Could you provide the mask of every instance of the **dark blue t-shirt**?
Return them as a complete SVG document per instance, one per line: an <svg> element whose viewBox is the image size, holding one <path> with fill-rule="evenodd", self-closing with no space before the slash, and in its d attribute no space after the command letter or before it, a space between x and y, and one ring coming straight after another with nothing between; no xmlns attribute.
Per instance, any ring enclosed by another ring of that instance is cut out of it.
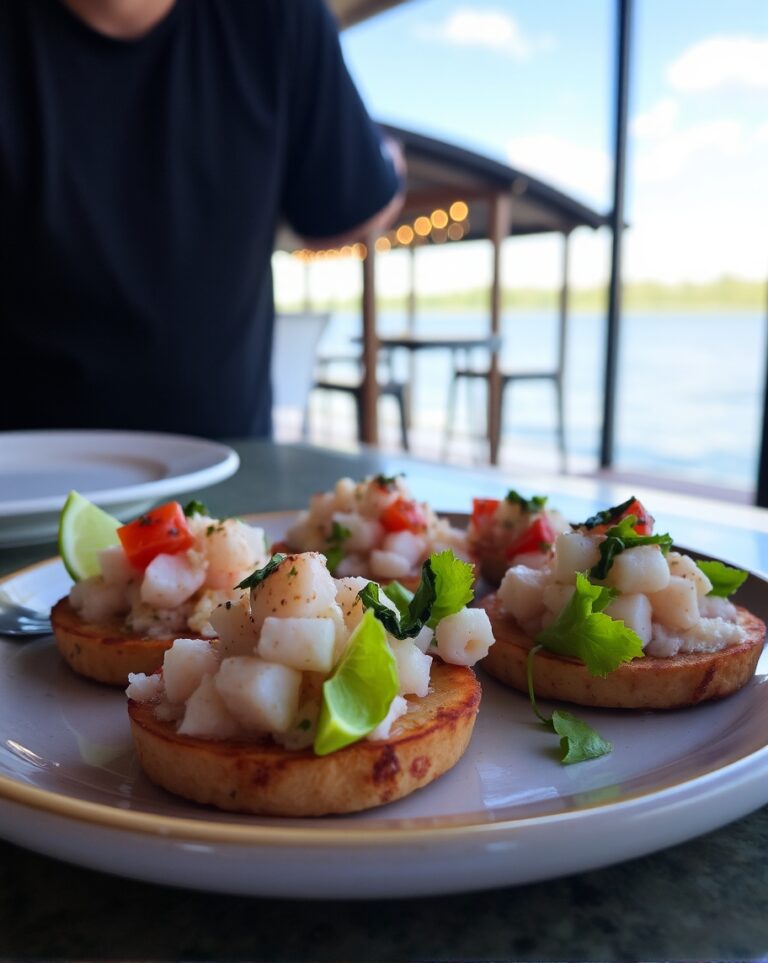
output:
<svg viewBox="0 0 768 963"><path fill-rule="evenodd" d="M167 430L211 436L268 435L270 428L269 362L272 338L273 298L270 262L277 222L283 217L305 237L332 236L363 222L387 204L398 188L396 175L343 64L335 25L320 0L178 0L165 19L140 40L114 40L93 31L57 0L0 0L0 311L2 366L1 429L71 427Z"/></svg>

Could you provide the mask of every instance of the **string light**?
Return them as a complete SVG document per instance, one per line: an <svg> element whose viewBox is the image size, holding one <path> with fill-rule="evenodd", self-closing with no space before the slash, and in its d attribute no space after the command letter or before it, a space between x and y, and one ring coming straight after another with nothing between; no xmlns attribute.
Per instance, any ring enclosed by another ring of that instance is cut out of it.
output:
<svg viewBox="0 0 768 963"><path fill-rule="evenodd" d="M467 204L463 201L457 200L450 205L449 210L449 215L454 221L461 222L467 218L469 211Z"/></svg>
<svg viewBox="0 0 768 963"><path fill-rule="evenodd" d="M461 240L468 234L469 228L468 216L469 212L468 204L461 200L456 200L449 207L447 212L441 208L436 209L428 216L419 214L411 224L404 223L377 238L374 246L377 253L385 253L398 246L407 247L416 242L422 243L428 239L435 243ZM359 260L365 259L369 253L365 244L358 243L353 245L345 245L339 249L315 250L301 248L294 251L292 256L304 262L352 257Z"/></svg>

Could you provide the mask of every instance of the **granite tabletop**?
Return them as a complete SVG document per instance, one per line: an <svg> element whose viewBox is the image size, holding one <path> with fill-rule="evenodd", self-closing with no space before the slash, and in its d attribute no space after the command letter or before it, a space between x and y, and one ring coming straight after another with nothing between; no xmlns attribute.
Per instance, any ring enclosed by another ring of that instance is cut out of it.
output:
<svg viewBox="0 0 768 963"><path fill-rule="evenodd" d="M381 900L292 900L232 895L168 887L82 868L7 842L0 842L0 959L497 960L659 960L765 959L768 955L768 807L695 839L618 865L533 884L473 892L471 864L467 869L467 893ZM237 444L243 466L236 476L200 494L215 515L301 508L310 492L330 487L339 476L406 470L412 490L443 510L467 510L467 493L492 496L516 481L493 470L460 471L369 451L343 452L250 442ZM764 569L768 548L767 514L751 509L725 509L680 497L660 502L688 544L723 555L753 569ZM561 508L578 516L615 494L601 483L559 480ZM0 550L0 575L55 553L51 544Z"/></svg>

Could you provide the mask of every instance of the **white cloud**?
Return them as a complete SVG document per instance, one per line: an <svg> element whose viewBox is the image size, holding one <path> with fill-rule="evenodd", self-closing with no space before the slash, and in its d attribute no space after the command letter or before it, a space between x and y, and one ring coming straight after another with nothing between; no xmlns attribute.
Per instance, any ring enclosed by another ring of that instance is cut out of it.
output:
<svg viewBox="0 0 768 963"><path fill-rule="evenodd" d="M550 36L533 37L524 34L516 20L504 12L492 9L480 9L467 7L456 10L441 24L422 33L448 44L487 49L506 55L518 60L525 60L537 51L552 48L554 41Z"/></svg>
<svg viewBox="0 0 768 963"><path fill-rule="evenodd" d="M739 121L728 119L715 119L690 126L673 132L638 151L635 163L634 172L638 182L644 184L672 181L684 174L692 162L703 156L708 160L714 155L733 158L744 153L747 147L743 125Z"/></svg>
<svg viewBox="0 0 768 963"><path fill-rule="evenodd" d="M587 198L589 202L601 208L605 205L609 194L609 182L612 166L611 158L606 152L574 142L558 135L541 134L511 139L506 146L506 153L511 165L540 178L566 192Z"/></svg>
<svg viewBox="0 0 768 963"><path fill-rule="evenodd" d="M706 91L728 86L755 88L768 88L768 39L745 36L716 36L695 44L667 67L667 79L672 88L681 91Z"/></svg>
<svg viewBox="0 0 768 963"><path fill-rule="evenodd" d="M674 128L679 112L679 104L674 98L663 98L645 112L637 115L631 121L630 130L637 137L643 139L656 139L667 136Z"/></svg>

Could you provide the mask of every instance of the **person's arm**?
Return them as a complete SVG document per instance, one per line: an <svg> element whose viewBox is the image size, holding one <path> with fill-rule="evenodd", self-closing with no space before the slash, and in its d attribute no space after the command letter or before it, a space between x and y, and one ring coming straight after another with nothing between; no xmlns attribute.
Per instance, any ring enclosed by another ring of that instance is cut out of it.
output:
<svg viewBox="0 0 768 963"><path fill-rule="evenodd" d="M287 63L291 65L287 106L286 159L281 208L295 233L311 248L336 247L386 229L403 206L405 165L400 147L385 139L371 120L344 63L335 23L321 0L294 0L281 8L288 18Z"/></svg>
<svg viewBox="0 0 768 963"><path fill-rule="evenodd" d="M405 198L405 183L406 167L403 153L399 143L387 137L382 143L382 149L390 153L394 167L400 180L400 187L397 192L385 206L365 221L349 229L343 233L328 237L313 238L304 236L301 240L304 246L312 251L329 248L336 248L366 239L384 232L392 224L402 208Z"/></svg>

